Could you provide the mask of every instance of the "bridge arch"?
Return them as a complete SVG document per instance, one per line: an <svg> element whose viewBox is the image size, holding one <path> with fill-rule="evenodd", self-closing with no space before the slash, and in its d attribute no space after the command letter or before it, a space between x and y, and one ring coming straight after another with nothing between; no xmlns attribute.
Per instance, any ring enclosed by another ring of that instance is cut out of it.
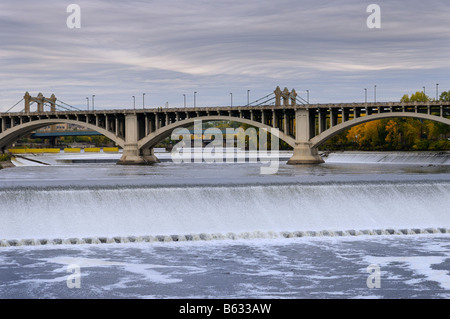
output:
<svg viewBox="0 0 450 319"><path fill-rule="evenodd" d="M175 128L185 128L193 125L195 121L205 121L209 122L214 121L232 121L250 125L262 129L266 129L270 133L273 127L251 120L243 118L228 116L200 116L178 121L174 123L165 126L151 133L142 139L138 141L138 148L141 149L152 148L161 141L170 136ZM295 138L285 134L281 131L278 131L279 138L288 144L293 147L295 146Z"/></svg>
<svg viewBox="0 0 450 319"><path fill-rule="evenodd" d="M114 134L106 130L95 125L84 122L74 120L64 119L44 119L40 120L37 120L17 125L12 128L6 130L0 134L0 151L12 144L16 140L33 131L46 126L54 124L73 124L85 127L97 132L101 134L110 139L123 148L124 146L124 140L118 137Z"/></svg>
<svg viewBox="0 0 450 319"><path fill-rule="evenodd" d="M421 113L403 112L397 112L393 113L382 113L359 117L359 118L344 122L337 125L329 129L314 137L310 140L312 148L318 148L328 140L337 135L352 127L368 122L381 119L394 118L413 118L433 121L445 124L450 125L450 119L433 115L425 114Z"/></svg>

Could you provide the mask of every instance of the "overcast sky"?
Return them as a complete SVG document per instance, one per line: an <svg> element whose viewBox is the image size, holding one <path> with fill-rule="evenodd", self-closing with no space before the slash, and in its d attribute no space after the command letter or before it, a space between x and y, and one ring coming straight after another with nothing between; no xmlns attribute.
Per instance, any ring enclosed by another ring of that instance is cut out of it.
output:
<svg viewBox="0 0 450 319"><path fill-rule="evenodd" d="M364 88L368 88L368 99L373 102L375 85L377 85L377 101L398 101L403 94L419 91L426 87L426 93L435 98L437 82L440 92L450 90L450 4L448 0L372 1L348 0L336 1L314 0L231 0L225 1L209 0L101 1L1 0L0 5L0 111L5 111L21 99L26 90L35 96L40 92L49 97L53 92L61 101L86 109L86 98L95 94L95 108L100 109L133 107L132 95L136 96L136 108L142 108L142 94L145 93L145 107L164 106L167 101L170 107L183 107L183 93L189 107L193 104L193 91L197 92L197 106L229 105L232 92L234 105L246 105L248 89L251 101L273 92L276 86L294 88L304 99L309 89L311 103L345 102L364 101ZM381 29L367 28L367 6L373 2L381 7ZM66 22L70 14L65 10L71 2L81 7L81 28L68 29ZM19 111L24 107L21 103L14 110Z"/></svg>

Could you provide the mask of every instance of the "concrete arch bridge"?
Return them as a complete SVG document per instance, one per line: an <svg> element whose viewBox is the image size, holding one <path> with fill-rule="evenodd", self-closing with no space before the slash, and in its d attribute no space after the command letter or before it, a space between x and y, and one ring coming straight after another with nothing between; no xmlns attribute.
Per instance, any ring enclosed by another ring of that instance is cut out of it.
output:
<svg viewBox="0 0 450 319"><path fill-rule="evenodd" d="M9 146L22 136L43 127L60 123L76 124L97 132L107 137L124 149L118 164L140 165L159 162L152 149L160 142L171 135L176 128L192 126L195 121L234 121L269 130L276 128L279 133L279 138L294 148L294 152L287 164L313 164L324 163L317 149L330 138L356 125L375 120L387 118L408 117L439 122L450 125L450 102L410 102L406 103L394 102L360 103L310 104L298 97L295 90L289 91L286 87L282 92L278 86L275 91L264 98L244 106L227 106L205 107L136 109L106 110L83 110L73 109L57 110L58 101L54 95L48 100L40 94L35 98L30 97L27 92L24 98L26 106L22 112L14 112L0 113L0 152L5 152ZM34 100L40 102L36 111L31 110L29 103ZM46 111L43 106L46 102L50 104L50 110Z"/></svg>

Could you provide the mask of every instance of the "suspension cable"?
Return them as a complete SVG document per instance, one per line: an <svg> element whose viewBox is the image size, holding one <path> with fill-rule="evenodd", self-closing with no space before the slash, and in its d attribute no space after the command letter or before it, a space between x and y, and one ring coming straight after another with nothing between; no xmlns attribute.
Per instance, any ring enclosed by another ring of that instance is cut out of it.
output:
<svg viewBox="0 0 450 319"><path fill-rule="evenodd" d="M57 101L58 101L63 104L72 108L76 110L81 111L80 109L70 105L58 99Z"/></svg>
<svg viewBox="0 0 450 319"><path fill-rule="evenodd" d="M306 100L298 96L297 95L296 101L304 105L307 104L309 104Z"/></svg>
<svg viewBox="0 0 450 319"><path fill-rule="evenodd" d="M271 93L263 97L248 104L250 106L255 103L259 102L264 99L268 98L270 96L275 94L273 93Z"/></svg>
<svg viewBox="0 0 450 319"><path fill-rule="evenodd" d="M20 103L25 99L23 97L22 99L9 109L5 112L7 113Z"/></svg>

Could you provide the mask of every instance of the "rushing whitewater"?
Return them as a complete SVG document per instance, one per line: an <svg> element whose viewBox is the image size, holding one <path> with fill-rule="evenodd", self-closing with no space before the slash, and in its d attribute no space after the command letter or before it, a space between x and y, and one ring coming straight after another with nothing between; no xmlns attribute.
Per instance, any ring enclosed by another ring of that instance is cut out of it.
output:
<svg viewBox="0 0 450 319"><path fill-rule="evenodd" d="M214 187L210 186L180 187L118 187L81 189L77 188L40 190L35 188L23 189L8 189L0 191L1 212L0 239L13 240L30 239L83 238L205 234L252 233L258 232L269 233L304 231L333 231L389 229L449 229L450 185L446 183L425 182L391 183L375 182L377 183L314 184L310 185L236 186Z"/></svg>

